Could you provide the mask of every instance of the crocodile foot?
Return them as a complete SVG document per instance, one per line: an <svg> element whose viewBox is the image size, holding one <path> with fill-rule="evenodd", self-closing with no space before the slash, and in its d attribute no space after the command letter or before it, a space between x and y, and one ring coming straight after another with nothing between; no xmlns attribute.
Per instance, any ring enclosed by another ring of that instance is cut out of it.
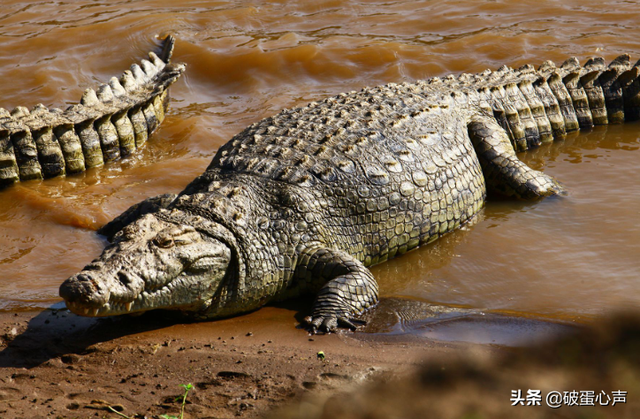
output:
<svg viewBox="0 0 640 419"><path fill-rule="evenodd" d="M307 316L304 320L306 324L306 328L310 334L325 333L331 333L337 331L340 327L356 331L358 327L366 325L366 321L346 317L328 316L321 316Z"/></svg>

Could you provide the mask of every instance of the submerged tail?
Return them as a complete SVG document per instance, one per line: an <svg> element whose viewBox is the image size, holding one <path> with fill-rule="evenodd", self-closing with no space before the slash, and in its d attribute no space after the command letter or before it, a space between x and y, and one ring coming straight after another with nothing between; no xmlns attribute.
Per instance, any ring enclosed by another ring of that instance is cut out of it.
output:
<svg viewBox="0 0 640 419"><path fill-rule="evenodd" d="M159 53L149 52L149 60L142 60L140 64L134 64L118 79L114 77L106 84L99 86L97 90L88 89L84 92L80 104L74 105L65 110L47 108L40 104L30 110L20 106L9 112L0 107L0 186L26 180L47 178L83 171L130 154L137 148L143 145L164 119L169 100L168 89L185 70L185 64L170 64L175 41L174 36L168 36L162 42Z"/></svg>

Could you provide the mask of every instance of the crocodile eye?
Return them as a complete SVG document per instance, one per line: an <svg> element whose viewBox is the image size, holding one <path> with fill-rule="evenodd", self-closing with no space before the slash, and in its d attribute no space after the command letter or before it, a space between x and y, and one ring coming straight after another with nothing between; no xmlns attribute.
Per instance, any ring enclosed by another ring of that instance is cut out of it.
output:
<svg viewBox="0 0 640 419"><path fill-rule="evenodd" d="M174 246L174 242L173 238L168 236L163 235L161 236L157 236L153 241L155 245L161 248L169 248Z"/></svg>

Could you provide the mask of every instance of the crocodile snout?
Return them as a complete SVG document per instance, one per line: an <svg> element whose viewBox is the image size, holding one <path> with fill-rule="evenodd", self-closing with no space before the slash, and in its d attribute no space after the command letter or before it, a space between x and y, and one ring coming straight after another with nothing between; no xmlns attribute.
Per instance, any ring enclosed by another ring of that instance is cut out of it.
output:
<svg viewBox="0 0 640 419"><path fill-rule="evenodd" d="M67 304L76 305L96 307L101 307L109 300L109 291L105 285L99 281L96 281L90 273L85 272L81 272L64 281L59 290L59 295L64 299Z"/></svg>

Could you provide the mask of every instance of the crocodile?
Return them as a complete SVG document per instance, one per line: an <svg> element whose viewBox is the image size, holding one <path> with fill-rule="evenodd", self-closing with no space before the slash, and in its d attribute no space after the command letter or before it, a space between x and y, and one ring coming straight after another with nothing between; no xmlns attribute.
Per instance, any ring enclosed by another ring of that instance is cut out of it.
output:
<svg viewBox="0 0 640 419"><path fill-rule="evenodd" d="M169 101L168 89L185 70L185 64L174 64L170 62L175 42L174 36L169 35L161 43L159 53L149 52L149 60L142 60L140 64L134 64L118 79L114 77L107 84L103 84L96 90L90 88L85 91L80 102L63 110L57 108L49 109L41 103L30 109L22 106L17 107L10 112L0 107L0 188L21 181L48 178L81 172L127 156L143 145L164 119Z"/></svg>
<svg viewBox="0 0 640 419"><path fill-rule="evenodd" d="M530 168L519 160L515 153L565 136L568 132L599 125L640 119L640 62L632 66L628 55L621 55L607 66L603 58L591 58L582 66L575 57L558 66L548 60L537 69L528 64L516 70L505 66L497 70L366 88L286 110L250 125L218 150L209 166L179 194L166 194L138 203L99 230L112 241L98 258L60 285L60 295L73 313L88 316L109 316L158 309L172 310L195 319L214 319L254 310L267 303L308 294L316 295L306 327L313 333L357 328L358 316L378 302L378 284L368 268L433 241L475 219L490 191L520 199L534 199L560 194L564 189L550 176Z"/></svg>

